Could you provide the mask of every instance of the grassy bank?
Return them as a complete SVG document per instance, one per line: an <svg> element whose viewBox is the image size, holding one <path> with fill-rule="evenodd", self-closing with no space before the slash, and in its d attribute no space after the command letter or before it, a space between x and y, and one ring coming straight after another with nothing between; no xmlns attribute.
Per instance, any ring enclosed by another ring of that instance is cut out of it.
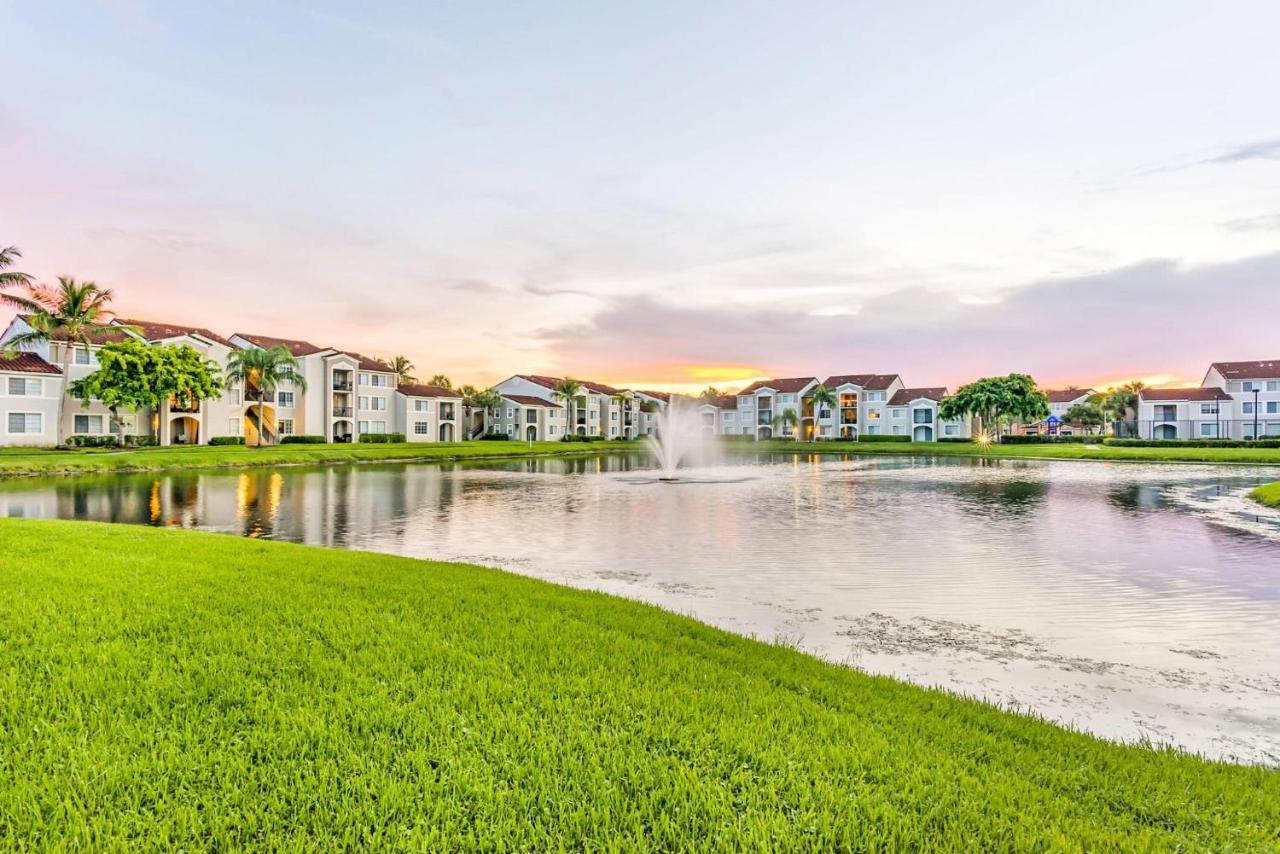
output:
<svg viewBox="0 0 1280 854"><path fill-rule="evenodd" d="M200 446L147 448L128 450L83 449L71 450L54 450L7 448L0 452L0 477L78 474L291 465L314 465L425 460L445 461L539 455L580 455L636 449L639 443L616 441L589 443L471 441L455 443L343 444L269 446L260 448L241 446Z"/></svg>
<svg viewBox="0 0 1280 854"><path fill-rule="evenodd" d="M542 849L617 847L756 849L1274 849L1280 777L1276 772L1210 763L1168 752L1117 746L978 704L827 664L792 651L739 638L654 608L485 569L132 526L3 520L0 534L0 837L5 847L282 848Z"/></svg>
<svg viewBox="0 0 1280 854"><path fill-rule="evenodd" d="M1253 499L1266 506L1276 508L1280 508L1280 482L1276 482L1258 487L1249 494Z"/></svg>
<svg viewBox="0 0 1280 854"><path fill-rule="evenodd" d="M1265 465L1280 465L1280 448L1155 447L1099 446L1092 447L1077 443L1043 444L980 445L973 443L853 442L829 441L819 443L787 441L764 441L755 443L746 442L730 445L748 450L784 452L814 452L827 454L844 453L866 455L894 454L901 455L973 457L1023 459L1064 459L1168 462L1247 463Z"/></svg>

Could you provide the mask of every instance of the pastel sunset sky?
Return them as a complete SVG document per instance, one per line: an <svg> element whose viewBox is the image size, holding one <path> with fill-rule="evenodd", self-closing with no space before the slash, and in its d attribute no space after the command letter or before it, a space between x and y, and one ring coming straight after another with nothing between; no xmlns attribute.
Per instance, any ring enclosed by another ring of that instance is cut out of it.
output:
<svg viewBox="0 0 1280 854"><path fill-rule="evenodd" d="M21 247L24 270L47 280L64 273L114 288L121 315L311 340L381 356L406 353L424 374L485 385L516 372L566 374L634 387L728 387L758 377L899 371L909 385L957 385L982 374L1029 371L1046 387L1143 378L1198 381L1210 360L1280 358L1280 4L1273 2L697 3L0 2L0 244Z"/></svg>

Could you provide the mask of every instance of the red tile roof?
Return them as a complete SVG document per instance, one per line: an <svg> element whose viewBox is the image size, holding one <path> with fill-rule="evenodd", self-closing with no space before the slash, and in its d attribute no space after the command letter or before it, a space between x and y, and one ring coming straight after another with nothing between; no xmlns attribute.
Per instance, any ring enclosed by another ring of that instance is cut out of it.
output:
<svg viewBox="0 0 1280 854"><path fill-rule="evenodd" d="M417 384L401 384L396 387L397 392L407 397L457 398L461 400L461 394L455 390L433 385Z"/></svg>
<svg viewBox="0 0 1280 854"><path fill-rule="evenodd" d="M841 385L847 384L856 385L868 390L887 390L899 378L898 374L887 375L871 374L855 374L853 375L836 375L827 378L823 385L830 389L834 389Z"/></svg>
<svg viewBox="0 0 1280 854"><path fill-rule="evenodd" d="M91 343L96 345L124 341L130 336L124 331L108 330L98 334L86 336ZM62 342L68 340L68 336L63 331L56 331L49 336L51 340ZM29 315L20 314L16 316L30 327Z"/></svg>
<svg viewBox="0 0 1280 854"><path fill-rule="evenodd" d="M1172 388L1144 389L1140 391L1139 396L1141 400L1150 401L1197 401L1230 400L1231 396L1220 388L1191 387L1189 388Z"/></svg>
<svg viewBox="0 0 1280 854"><path fill-rule="evenodd" d="M151 341L173 338L185 335L197 335L230 347L236 347L230 341L205 328L135 319L115 318L116 323L132 326L139 327L144 337Z"/></svg>
<svg viewBox="0 0 1280 854"><path fill-rule="evenodd" d="M1046 390L1042 390L1046 395L1050 403L1067 403L1072 402L1083 396L1091 395L1096 392L1092 389L1067 388L1069 389Z"/></svg>
<svg viewBox="0 0 1280 854"><path fill-rule="evenodd" d="M738 392L739 395L751 394L760 389L772 389L780 393L798 393L802 391L808 386L817 382L816 377L800 377L796 378L774 378L755 382Z"/></svg>
<svg viewBox="0 0 1280 854"><path fill-rule="evenodd" d="M534 406L552 408L562 408L561 404L556 403L540 398L534 396L510 394L503 394L502 397L507 400L526 406Z"/></svg>
<svg viewBox="0 0 1280 854"><path fill-rule="evenodd" d="M396 372L388 365L376 359L362 355L353 351L340 351L345 355L351 356L357 360L359 369L368 372L376 372L392 374Z"/></svg>
<svg viewBox="0 0 1280 854"><path fill-rule="evenodd" d="M1264 360L1266 361L1214 362L1211 367L1216 370L1225 378L1231 380L1272 379L1280 379L1280 360Z"/></svg>
<svg viewBox="0 0 1280 854"><path fill-rule="evenodd" d="M669 403L671 399L671 394L666 392L653 391L649 390L636 390L636 393L645 395L664 402Z"/></svg>
<svg viewBox="0 0 1280 854"><path fill-rule="evenodd" d="M897 391L887 404L894 406L902 406L919 399L926 399L937 402L947 395L947 387L926 387L924 388L904 389Z"/></svg>
<svg viewBox="0 0 1280 854"><path fill-rule="evenodd" d="M705 399L699 400L699 405L710 405L722 410L737 409L737 397L733 395L724 395L710 400Z"/></svg>
<svg viewBox="0 0 1280 854"><path fill-rule="evenodd" d="M554 389L558 383L562 382L562 378L538 375L515 375L519 378L549 389ZM617 389L606 385L585 380L578 379L574 380L583 386L584 390L612 396L622 393Z"/></svg>
<svg viewBox="0 0 1280 854"><path fill-rule="evenodd" d="M61 370L48 362L37 354L25 352L16 353L12 358L7 358L0 351L0 371L6 372L29 373L61 374Z"/></svg>
<svg viewBox="0 0 1280 854"><path fill-rule="evenodd" d="M239 337L247 340L256 347L267 349L277 346L282 346L296 357L305 356L333 349L326 347L321 347L305 341L286 339L260 335L235 332L232 337Z"/></svg>

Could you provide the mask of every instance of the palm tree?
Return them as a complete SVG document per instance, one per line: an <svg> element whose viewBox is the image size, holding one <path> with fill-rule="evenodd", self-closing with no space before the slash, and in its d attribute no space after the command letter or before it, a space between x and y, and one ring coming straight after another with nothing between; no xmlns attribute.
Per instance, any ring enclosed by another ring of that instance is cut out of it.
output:
<svg viewBox="0 0 1280 854"><path fill-rule="evenodd" d="M385 360L379 359L378 361L385 365L393 372L397 375L397 385L403 385L414 384L418 381L412 374L415 368L411 361L406 356L398 355L389 360Z"/></svg>
<svg viewBox="0 0 1280 854"><path fill-rule="evenodd" d="M818 384L811 392L810 399L813 410L813 432L810 441L816 441L818 437L819 427L818 417L822 407L829 407L834 410L837 403L837 399L835 393L822 384Z"/></svg>
<svg viewBox="0 0 1280 854"><path fill-rule="evenodd" d="M13 264L15 259L22 257L20 250L15 246L0 248L0 289L21 285L30 285L30 278L28 274L16 271L5 271Z"/></svg>
<svg viewBox="0 0 1280 854"><path fill-rule="evenodd" d="M493 411L502 405L502 396L493 388L489 388L474 392L470 397L470 406L481 409L482 417L483 434L488 434L490 427L490 417Z"/></svg>
<svg viewBox="0 0 1280 854"><path fill-rule="evenodd" d="M782 427L785 434L787 428L795 429L800 423L799 417L794 409L788 408L783 409L771 419L772 428ZM776 430L770 430L772 432L776 434Z"/></svg>
<svg viewBox="0 0 1280 854"><path fill-rule="evenodd" d="M583 386L579 381L568 378L557 381L552 392L552 398L565 404L566 416L566 436L571 435L576 432L576 409L578 397L582 394Z"/></svg>
<svg viewBox="0 0 1280 854"><path fill-rule="evenodd" d="M429 385L436 386L447 389L452 389L453 385L452 382L448 376L441 374L437 374L432 376L428 383Z"/></svg>
<svg viewBox="0 0 1280 854"><path fill-rule="evenodd" d="M113 295L111 290L100 288L93 282L77 282L71 277L58 277L58 287L32 284L26 274L6 273L7 278L0 282L0 301L26 315L25 320L32 331L13 336L7 343L3 352L10 357L20 350L47 344L55 340L64 342L61 367L64 381L69 382L69 373L76 345L82 345L87 349L99 343L106 334L118 334L125 330L138 332L137 327L109 324L113 314L108 307ZM58 396L57 423L62 424L66 394ZM5 287L22 286L26 291L25 295L2 292ZM13 257L15 250L8 248L2 254L8 259Z"/></svg>
<svg viewBox="0 0 1280 854"><path fill-rule="evenodd" d="M714 402L723 395L720 390L713 386L710 386L699 393L699 399L705 402Z"/></svg>
<svg viewBox="0 0 1280 854"><path fill-rule="evenodd" d="M629 392L620 392L611 396L611 403L619 407L621 416L621 422L619 425L620 434L626 439L632 438L626 434L626 414L632 400L633 399Z"/></svg>
<svg viewBox="0 0 1280 854"><path fill-rule="evenodd" d="M257 400L257 445L262 446L265 398L282 382L291 381L302 391L306 391L306 383L301 374L297 360L285 346L278 345L267 349L252 347L234 351L228 361L226 372L228 380L242 382L245 393L245 400Z"/></svg>

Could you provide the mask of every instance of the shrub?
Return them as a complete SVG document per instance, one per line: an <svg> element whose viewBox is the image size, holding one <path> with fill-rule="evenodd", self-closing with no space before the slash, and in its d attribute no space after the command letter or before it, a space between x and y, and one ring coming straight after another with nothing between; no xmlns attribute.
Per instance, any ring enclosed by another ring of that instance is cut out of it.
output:
<svg viewBox="0 0 1280 854"><path fill-rule="evenodd" d="M908 435L880 435L882 434L869 435L863 434L856 440L859 442L885 443L886 442L911 442L912 438Z"/></svg>
<svg viewBox="0 0 1280 854"><path fill-rule="evenodd" d="M936 441L940 443L972 443L975 441L971 438L959 437L939 437Z"/></svg>
<svg viewBox="0 0 1280 854"><path fill-rule="evenodd" d="M327 444L326 437L322 435L304 434L281 437L280 444Z"/></svg>
<svg viewBox="0 0 1280 854"><path fill-rule="evenodd" d="M483 441L506 441L511 439L512 437L504 433L498 433L489 433L483 434L479 439Z"/></svg>
<svg viewBox="0 0 1280 854"><path fill-rule="evenodd" d="M1058 444L1081 443L1098 443L1104 438L1099 435L1080 435L1074 434L1057 436L1041 435L1007 435L1000 438L1001 444Z"/></svg>
<svg viewBox="0 0 1280 854"><path fill-rule="evenodd" d="M580 435L570 434L562 437L560 441L565 442L579 442L586 443L602 441L604 437L593 435Z"/></svg>
<svg viewBox="0 0 1280 854"><path fill-rule="evenodd" d="M1181 440L1109 438L1104 440L1104 444L1110 446L1135 447L1166 447L1175 448L1179 447L1214 448L1280 448L1280 438L1270 438L1258 440L1212 439Z"/></svg>
<svg viewBox="0 0 1280 854"><path fill-rule="evenodd" d="M84 448L107 447L114 447L118 445L117 436L109 434L96 435L73 435L66 438L65 443L66 448Z"/></svg>
<svg viewBox="0 0 1280 854"><path fill-rule="evenodd" d="M208 442L209 446L224 446L245 445L245 440L243 436L216 436L210 438Z"/></svg>
<svg viewBox="0 0 1280 854"><path fill-rule="evenodd" d="M124 436L124 445L127 447L141 448L142 447L154 447L159 445L159 441L157 437L143 435L132 434Z"/></svg>
<svg viewBox="0 0 1280 854"><path fill-rule="evenodd" d="M402 443L406 442L406 437L404 433L364 433L359 436L359 442L371 444Z"/></svg>

